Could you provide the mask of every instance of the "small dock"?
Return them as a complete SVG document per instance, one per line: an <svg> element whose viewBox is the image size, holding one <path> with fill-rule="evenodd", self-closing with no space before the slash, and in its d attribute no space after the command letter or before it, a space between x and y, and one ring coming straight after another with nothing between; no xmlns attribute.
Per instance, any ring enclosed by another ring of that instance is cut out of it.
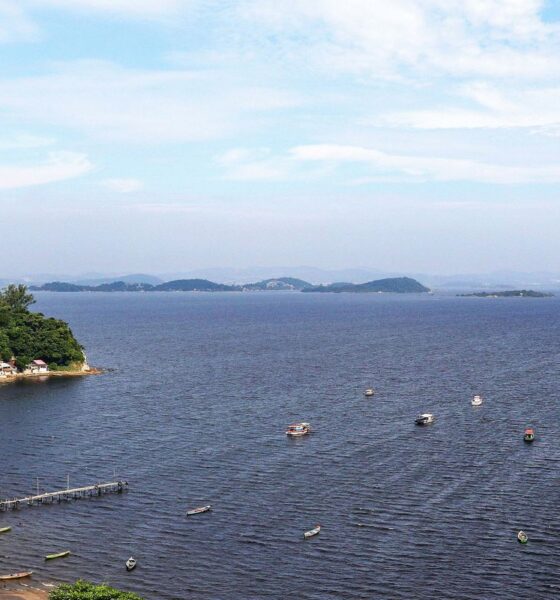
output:
<svg viewBox="0 0 560 600"><path fill-rule="evenodd" d="M0 511L15 510L21 507L28 506L58 503L79 499L87 497L100 496L110 493L121 493L128 489L128 482L120 480L115 482L101 483L88 486L75 488L29 496L24 498L0 500Z"/></svg>

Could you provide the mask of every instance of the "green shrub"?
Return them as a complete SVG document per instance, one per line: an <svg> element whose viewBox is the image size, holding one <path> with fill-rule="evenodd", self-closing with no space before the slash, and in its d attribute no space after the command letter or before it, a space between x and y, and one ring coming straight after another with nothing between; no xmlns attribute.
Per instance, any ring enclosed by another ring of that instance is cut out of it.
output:
<svg viewBox="0 0 560 600"><path fill-rule="evenodd" d="M59 586L49 594L49 600L142 600L141 597L133 593L120 591L106 585L96 585L86 581L79 580L74 584L64 584Z"/></svg>

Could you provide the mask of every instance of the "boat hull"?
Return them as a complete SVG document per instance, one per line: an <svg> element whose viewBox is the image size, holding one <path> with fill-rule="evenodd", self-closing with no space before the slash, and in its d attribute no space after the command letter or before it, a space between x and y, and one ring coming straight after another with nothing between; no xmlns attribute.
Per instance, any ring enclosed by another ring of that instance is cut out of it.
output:
<svg viewBox="0 0 560 600"><path fill-rule="evenodd" d="M186 514L187 516L191 516L199 514L202 514L211 510L211 506L209 505L207 506L198 508L187 511Z"/></svg>
<svg viewBox="0 0 560 600"><path fill-rule="evenodd" d="M7 581L16 580L28 577L32 576L30 575L34 572L30 571L28 572L24 572L18 573L2 576L0 576L0 581Z"/></svg>
<svg viewBox="0 0 560 600"><path fill-rule="evenodd" d="M70 551L66 551L60 553L47 555L45 556L45 560L54 560L54 559L66 557L70 555Z"/></svg>
<svg viewBox="0 0 560 600"><path fill-rule="evenodd" d="M317 527L313 529L305 532L304 533L304 539L308 539L315 536L319 534L321 529L320 527Z"/></svg>
<svg viewBox="0 0 560 600"><path fill-rule="evenodd" d="M11 527L2 527L4 528L0 528L0 534L9 532L10 530L11 532Z"/></svg>

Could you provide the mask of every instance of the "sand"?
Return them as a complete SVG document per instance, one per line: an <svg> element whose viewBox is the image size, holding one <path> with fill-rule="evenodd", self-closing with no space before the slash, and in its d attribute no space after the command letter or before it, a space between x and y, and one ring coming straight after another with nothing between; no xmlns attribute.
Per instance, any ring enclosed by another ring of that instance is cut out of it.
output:
<svg viewBox="0 0 560 600"><path fill-rule="evenodd" d="M29 583L13 584L2 584L0 587L0 600L47 600L49 592L53 587L44 587L40 582L34 583L30 581Z"/></svg>

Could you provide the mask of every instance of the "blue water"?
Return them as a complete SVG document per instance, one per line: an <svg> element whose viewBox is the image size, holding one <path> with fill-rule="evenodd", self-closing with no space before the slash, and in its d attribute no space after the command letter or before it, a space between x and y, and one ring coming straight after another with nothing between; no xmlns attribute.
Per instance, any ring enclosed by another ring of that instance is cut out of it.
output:
<svg viewBox="0 0 560 600"><path fill-rule="evenodd" d="M68 320L93 364L112 369L103 376L0 386L0 496L24 495L35 488L37 476L41 490L64 489L68 473L72 487L112 479L115 473L130 482L129 493L0 514L0 526L13 525L12 533L0 537L0 572L32 568L37 581L87 578L135 591L147 599L347 599L426 599L557 598L560 593L560 434L559 409L560 299L487 299L428 296L324 295L273 292L237 294L38 294L37 310ZM295 441L285 438L285 426L296 420L311 421L315 434ZM419 411L436 413L434 426L417 428L413 419ZM211 502L213 512L186 519L185 509ZM43 563L45 553L71 549L68 559ZM536 427L537 441L525 445L521 435L527 424ZM132 554L139 560L137 570L126 574L123 562ZM319 522L321 535L304 542L302 534ZM524 547L515 540L518 529L526 530L531 541ZM485 405L474 409L469 401L475 392L484 395ZM365 387L376 388L374 399L363 398Z"/></svg>

